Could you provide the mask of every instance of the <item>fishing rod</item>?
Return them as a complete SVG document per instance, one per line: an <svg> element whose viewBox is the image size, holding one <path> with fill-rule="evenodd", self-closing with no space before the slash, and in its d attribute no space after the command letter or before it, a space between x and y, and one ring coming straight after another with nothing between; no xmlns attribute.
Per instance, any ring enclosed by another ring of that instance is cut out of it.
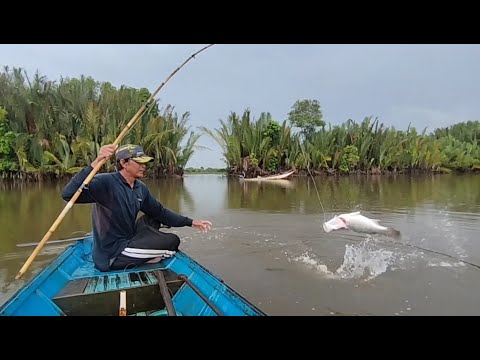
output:
<svg viewBox="0 0 480 360"><path fill-rule="evenodd" d="M91 172L68 203L39 243L18 273L15 278L20 279L24 274L44 245L57 228L65 216L72 207L84 189L107 160L106 158L98 162L98 163ZM170 79L186 64L197 55L215 44L211 44L206 46L193 54L171 73L161 85L156 90L141 107L122 131L112 145L119 145L122 140L129 130L135 125L145 112L152 104L155 97Z"/></svg>

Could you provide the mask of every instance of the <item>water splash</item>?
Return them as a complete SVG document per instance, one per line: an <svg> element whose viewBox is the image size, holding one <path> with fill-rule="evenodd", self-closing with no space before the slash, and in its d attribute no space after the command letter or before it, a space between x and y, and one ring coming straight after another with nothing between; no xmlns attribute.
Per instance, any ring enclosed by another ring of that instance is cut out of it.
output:
<svg viewBox="0 0 480 360"><path fill-rule="evenodd" d="M301 262L311 267L329 279L362 279L368 281L387 271L389 267L394 263L396 259L393 251L382 249L375 249L370 242L371 238L368 239L358 244L349 244L345 245L345 252L342 264L335 271L330 271L327 266L318 261L315 256L307 251L292 260Z"/></svg>
<svg viewBox="0 0 480 360"><path fill-rule="evenodd" d="M365 277L367 281L372 279L387 271L389 265L393 264L395 260L394 252L382 249L373 249L368 247L368 240L358 245L346 245L346 250L344 256L344 260L341 266L336 271L339 277L346 279L353 279Z"/></svg>

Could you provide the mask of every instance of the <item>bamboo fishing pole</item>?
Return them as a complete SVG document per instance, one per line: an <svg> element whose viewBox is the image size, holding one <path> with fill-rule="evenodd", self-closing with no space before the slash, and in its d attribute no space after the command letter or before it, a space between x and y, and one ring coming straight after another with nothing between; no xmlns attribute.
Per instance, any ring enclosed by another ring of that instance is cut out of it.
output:
<svg viewBox="0 0 480 360"><path fill-rule="evenodd" d="M47 232L32 253L18 273L15 278L18 280L22 277L29 267L44 245L57 228L65 216L72 207L84 189L107 160L108 159L102 159L98 163L73 196ZM200 53L213 45L212 43L193 54L171 73L166 79L149 98L142 106L132 118L114 142L113 145L119 145L122 140L129 130L134 126L151 104L154 98L170 79L185 65L193 58Z"/></svg>

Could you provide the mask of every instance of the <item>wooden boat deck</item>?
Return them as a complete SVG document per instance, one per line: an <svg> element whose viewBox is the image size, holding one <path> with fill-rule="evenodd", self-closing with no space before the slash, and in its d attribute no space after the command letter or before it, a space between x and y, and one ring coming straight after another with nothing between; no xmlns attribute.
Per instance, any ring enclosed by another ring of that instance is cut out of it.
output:
<svg viewBox="0 0 480 360"><path fill-rule="evenodd" d="M213 316L217 315L232 316L261 316L266 315L240 295L207 269L184 253L180 251L171 258L163 260L156 264L145 264L135 268L100 273L94 266L91 254L93 239L89 237L70 246L0 308L0 316L31 315L61 315L116 316L125 314L120 309L120 304L126 304L126 315L167 315L167 307L183 316Z"/></svg>
<svg viewBox="0 0 480 360"><path fill-rule="evenodd" d="M159 284L155 271L162 271L172 298L185 281L178 279L178 274L169 269L158 270L142 271L134 273L123 273L109 274L87 278L82 278L71 281L51 300L63 311L62 315L89 316L116 316L119 312L119 290L125 290L127 301L127 315L148 315L166 307L160 291Z"/></svg>

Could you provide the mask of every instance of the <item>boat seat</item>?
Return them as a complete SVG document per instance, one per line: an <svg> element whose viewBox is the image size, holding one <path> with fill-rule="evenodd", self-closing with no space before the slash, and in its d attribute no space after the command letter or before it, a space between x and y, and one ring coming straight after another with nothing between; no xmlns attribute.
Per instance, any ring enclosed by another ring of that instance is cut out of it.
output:
<svg viewBox="0 0 480 360"><path fill-rule="evenodd" d="M71 280L52 300L67 316L118 316L120 299L119 294L121 289L126 291L127 305L127 314L132 314L144 312L151 312L165 309L165 304L160 291L158 281L153 271L144 271L136 273L103 273L99 276ZM183 280L178 279L178 275L170 269L161 270L164 275L165 281L172 297L183 284Z"/></svg>

